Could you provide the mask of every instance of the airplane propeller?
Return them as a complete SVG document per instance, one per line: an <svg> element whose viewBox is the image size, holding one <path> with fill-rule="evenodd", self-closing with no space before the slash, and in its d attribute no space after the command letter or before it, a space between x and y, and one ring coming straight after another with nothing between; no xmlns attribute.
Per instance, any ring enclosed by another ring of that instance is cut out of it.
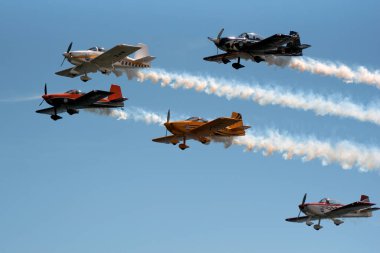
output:
<svg viewBox="0 0 380 253"><path fill-rule="evenodd" d="M44 94L47 95L47 85L45 82L44 90ZM39 105L40 107L42 105L45 100L43 98L41 102Z"/></svg>
<svg viewBox="0 0 380 253"><path fill-rule="evenodd" d="M207 38L211 41L214 42L215 46L216 44L217 52L218 55L218 47L222 33L224 32L224 28L223 27L217 36L217 38L213 38L209 37Z"/></svg>
<svg viewBox="0 0 380 253"><path fill-rule="evenodd" d="M73 42L71 42L68 47L66 52L64 55L64 58L61 64L61 67L65 61L67 57L67 55L65 54L69 54L72 47Z"/></svg>
<svg viewBox="0 0 380 253"><path fill-rule="evenodd" d="M301 203L299 206L300 211L299 212L298 217L299 219L300 215L305 203L307 195L307 193L305 193Z"/></svg>
<svg viewBox="0 0 380 253"><path fill-rule="evenodd" d="M166 123L169 123L170 119L170 110L169 108L167 115L167 119ZM168 131L166 127L166 134L165 134L167 137L167 131Z"/></svg>

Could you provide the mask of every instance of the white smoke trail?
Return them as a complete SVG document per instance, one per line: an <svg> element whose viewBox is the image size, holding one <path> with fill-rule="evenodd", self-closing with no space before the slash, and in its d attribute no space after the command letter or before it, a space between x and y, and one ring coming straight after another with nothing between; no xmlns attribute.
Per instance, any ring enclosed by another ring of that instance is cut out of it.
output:
<svg viewBox="0 0 380 253"><path fill-rule="evenodd" d="M218 142L223 142L226 148L232 145L243 146L246 151L262 151L264 155L270 155L275 152L281 153L283 158L287 160L296 156L301 158L304 162L316 159L320 159L323 165L327 165L333 163L338 163L344 169L348 169L353 167L357 167L362 171L380 170L380 149L375 147L370 147L347 141L342 141L332 144L326 141L320 141L312 137L298 137L282 134L276 130L269 130L265 132L247 132L245 136L232 138L230 137L213 137L211 141ZM119 120L126 120L130 119L148 124L155 124L162 125L166 120L162 115L139 108L130 108L125 111L113 109L85 109L87 111L116 118Z"/></svg>
<svg viewBox="0 0 380 253"><path fill-rule="evenodd" d="M130 107L123 110L117 109L99 108L95 108L85 109L85 112L86 111L106 116L110 116L116 118L118 119L116 120L127 120L131 119L138 122L141 121L147 124L163 124L166 120L167 119L158 114L157 113L145 111L144 109L134 107Z"/></svg>
<svg viewBox="0 0 380 253"><path fill-rule="evenodd" d="M270 104L275 105L308 111L313 111L318 115L330 115L356 119L356 120L370 122L380 125L380 108L374 105L365 107L364 105L354 103L347 99L338 98L338 96L332 96L328 98L310 93L306 94L301 92L294 93L277 87L265 87L258 85L252 86L232 80L228 80L216 79L208 76L204 77L185 74L170 73L162 70L150 70L137 73L138 81L142 82L146 80L150 80L154 83L160 82L163 87L170 86L168 87L177 88L181 87L187 89L193 89L199 92L204 92L207 94L213 94L220 97L225 97L228 99L236 98L245 99L249 99L261 105L265 105Z"/></svg>
<svg viewBox="0 0 380 253"><path fill-rule="evenodd" d="M0 97L0 102L8 103L9 101L9 103L16 102L24 102L33 100L42 99L41 96L39 96L35 95L37 96L21 97L5 98L1 99Z"/></svg>
<svg viewBox="0 0 380 253"><path fill-rule="evenodd" d="M380 89L380 70L370 71L366 67L362 66L357 67L355 70L351 68L344 64L318 60L307 57L283 57L269 56L265 57L266 61L269 65L276 65L282 67L286 66L303 72L307 71L314 74L329 76L333 76L341 79L347 83L362 83L374 86Z"/></svg>
<svg viewBox="0 0 380 253"><path fill-rule="evenodd" d="M321 160L322 164L326 165L334 163L338 163L343 169L350 169L356 166L360 171L365 172L375 170L380 170L380 149L376 147L369 147L348 141L340 141L334 144L327 141L321 141L311 137L298 137L282 134L276 130L269 130L264 133L259 133L247 132L246 136L238 137L231 139L222 139L224 138L214 139L218 142L224 142L225 146L228 147L233 144L245 147L245 151L262 151L264 156L268 156L275 152L280 153L285 160L292 159L294 156L301 157L302 161L308 161L316 159Z"/></svg>

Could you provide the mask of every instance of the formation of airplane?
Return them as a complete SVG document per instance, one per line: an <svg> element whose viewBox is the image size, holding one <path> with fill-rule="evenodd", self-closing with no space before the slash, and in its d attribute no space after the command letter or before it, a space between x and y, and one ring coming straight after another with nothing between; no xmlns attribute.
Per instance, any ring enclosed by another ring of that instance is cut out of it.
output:
<svg viewBox="0 0 380 253"><path fill-rule="evenodd" d="M289 35L281 34L276 34L266 38L254 33L243 33L237 37L232 36L230 37L221 37L224 30L223 28L215 39L208 36L208 39L214 43L217 48L226 52L226 53L205 57L204 60L227 64L233 59L237 59L237 62L232 64L232 68L239 69L245 66L239 63L241 59L249 59L258 63L265 60L265 57L269 55L280 56L302 56L302 50L311 46L307 44L301 44L299 33L292 31L290 31Z"/></svg>
<svg viewBox="0 0 380 253"><path fill-rule="evenodd" d="M149 55L147 46L143 44L138 44L135 46L123 44L118 45L108 50L101 47L91 47L90 49L86 50L71 51L73 43L71 41L65 53L63 53L64 58L61 65L61 67L66 59L75 66L71 68L56 72L57 75L74 78L81 75L80 79L84 82L91 80L87 73L94 73L99 71L103 74L107 74L114 73L118 78L124 72L127 74L129 79L132 79L134 75L134 71L139 68L149 68L155 57ZM134 59L128 56L135 53Z"/></svg>
<svg viewBox="0 0 380 253"><path fill-rule="evenodd" d="M92 79L87 75L99 71L104 74L114 73L117 77L126 72L128 79L133 79L136 70L140 68L149 68L155 57L149 55L147 46L143 44L131 45L121 44L107 50L101 47L93 47L87 50L71 51L73 43L71 42L63 56L62 66L66 59L75 66L55 73L59 75L72 78L79 76L84 83ZM204 60L227 64L234 59L238 60L231 66L237 70L245 66L239 63L241 59L253 60L258 63L266 60L266 56L302 56L303 50L311 46L307 44L301 44L299 33L290 30L289 35L277 34L264 38L254 33L243 33L237 37L222 37L223 28L216 38L209 38L218 48L226 52L203 58ZM213 137L228 137L245 136L245 130L251 126L244 126L241 113L233 112L231 117L220 117L210 121L197 117L192 117L186 120L170 122L170 109L167 115L167 121L163 124L166 128L166 136L151 140L155 142L178 145L181 150L189 148L185 141L192 139L208 145ZM66 112L70 115L79 113L79 109L94 108L124 108L124 101L128 99L123 97L120 86L112 84L109 91L95 90L85 93L75 89L62 93L48 94L46 83L40 106L45 100L51 107L35 111L38 113L47 114L55 121L62 118L59 114ZM348 218L371 217L373 212L380 209L370 202L368 196L362 195L359 201L344 205L325 197L317 203L306 203L307 194L305 194L299 207L300 211L297 217L287 218L286 221L290 222L305 223L309 226L314 225L313 221L319 221L313 226L316 231L322 228L320 224L322 219L330 219L337 226L345 222L341 219ZM134 58L129 56L134 53ZM172 135L167 135L168 130ZM301 212L306 215L301 216Z"/></svg>
<svg viewBox="0 0 380 253"><path fill-rule="evenodd" d="M372 207L376 204L369 202L369 197L365 195L361 195L360 200L349 204L341 204L335 201L328 198L324 198L318 202L310 203L305 203L307 194L305 194L301 203L299 206L300 211L299 212L298 217L291 218L287 218L286 221L291 222L306 223L309 227L315 223L311 222L316 220L319 222L313 226L316 231L323 228L320 224L322 219L329 219L333 221L335 225L339 225L345 222L340 218L351 218L370 217L372 216L372 212L380 209L379 207ZM301 212L307 215L304 216L300 216Z"/></svg>
<svg viewBox="0 0 380 253"><path fill-rule="evenodd" d="M166 131L166 136L154 139L151 141L176 145L181 141L183 142L179 144L179 148L183 150L190 147L186 145L186 140L192 139L200 142L203 144L208 144L211 140L212 137L217 136L231 137L236 136L244 136L246 128L247 130L251 126L244 126L243 123L241 114L234 112L232 113L231 117L221 117L211 121L208 121L198 117L192 117L188 119L181 121L170 122L170 109L167 115L167 121L164 125L168 131L173 134L168 136Z"/></svg>
<svg viewBox="0 0 380 253"><path fill-rule="evenodd" d="M47 94L47 87L45 83L43 99L40 105L45 101L53 107L51 107L35 111L38 113L51 115L51 119L56 120L63 118L57 114L66 112L70 115L79 113L79 109L94 108L119 108L124 107L124 101L128 99L123 97L120 86L112 84L110 88L110 91L94 90L87 93L82 92L78 90L73 89L63 93L51 94Z"/></svg>

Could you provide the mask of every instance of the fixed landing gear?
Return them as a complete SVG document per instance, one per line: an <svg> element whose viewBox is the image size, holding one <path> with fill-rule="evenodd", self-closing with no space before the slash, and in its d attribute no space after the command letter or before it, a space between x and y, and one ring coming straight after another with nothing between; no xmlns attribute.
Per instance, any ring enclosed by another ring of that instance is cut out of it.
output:
<svg viewBox="0 0 380 253"><path fill-rule="evenodd" d="M253 58L256 63L261 63L259 62L265 61L265 59L261 57L257 56L253 57Z"/></svg>
<svg viewBox="0 0 380 253"><path fill-rule="evenodd" d="M76 109L67 109L67 113L70 115L77 114L80 112Z"/></svg>
<svg viewBox="0 0 380 253"><path fill-rule="evenodd" d="M338 226L343 223L344 223L344 221L337 219L333 219L334 224L337 226Z"/></svg>
<svg viewBox="0 0 380 253"><path fill-rule="evenodd" d="M307 221L306 224L308 226L310 226L314 224L313 222L309 221Z"/></svg>
<svg viewBox="0 0 380 253"><path fill-rule="evenodd" d="M223 58L222 57L222 62L225 64L229 63L231 61L229 59Z"/></svg>
<svg viewBox="0 0 380 253"><path fill-rule="evenodd" d="M180 144L179 147L181 150L184 150L190 147L186 145L186 137L183 138L183 143Z"/></svg>
<svg viewBox="0 0 380 253"><path fill-rule="evenodd" d="M85 74L85 75L80 77L80 78L83 82L87 82L87 81L91 80L91 78L87 76L87 74Z"/></svg>
<svg viewBox="0 0 380 253"><path fill-rule="evenodd" d="M319 218L318 224L314 225L313 228L318 231L319 230L324 227L320 225L321 220Z"/></svg>
<svg viewBox="0 0 380 253"><path fill-rule="evenodd" d="M237 63L233 63L232 66L233 68L238 69L245 67L244 65L240 64L240 57L238 57L238 62Z"/></svg>
<svg viewBox="0 0 380 253"><path fill-rule="evenodd" d="M55 121L61 119L62 119L62 117L58 115L57 114L57 109L58 108L54 107L54 113L55 114L51 115L51 119Z"/></svg>

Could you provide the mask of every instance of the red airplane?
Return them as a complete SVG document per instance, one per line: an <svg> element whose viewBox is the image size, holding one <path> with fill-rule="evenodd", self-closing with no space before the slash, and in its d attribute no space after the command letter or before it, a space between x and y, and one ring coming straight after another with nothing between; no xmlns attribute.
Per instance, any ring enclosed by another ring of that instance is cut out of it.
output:
<svg viewBox="0 0 380 253"><path fill-rule="evenodd" d="M376 204L369 202L369 197L365 195L361 195L360 201L358 201L348 204L341 204L335 201L328 198L324 198L320 201L316 203L305 203L307 194L305 194L301 203L299 206L300 211L299 212L298 217L291 218L287 218L286 221L293 222L301 223L305 222L309 226L313 225L313 220L317 220L318 224L314 225L314 229L317 230L321 229L322 227L320 223L322 219L331 219L337 226L345 222L340 218L350 218L371 217L373 211L380 210L380 207L372 207ZM302 211L307 216L300 216Z"/></svg>
<svg viewBox="0 0 380 253"><path fill-rule="evenodd" d="M124 101L128 99L123 97L120 86L112 84L110 88L110 91L94 90L87 93L84 93L79 90L70 90L64 93L52 94L47 94L47 87L45 83L43 99L40 105L45 101L53 107L51 107L35 111L39 113L51 115L51 119L56 120L63 118L57 114L61 113L66 112L71 115L79 113L79 109L96 108L115 108L124 107Z"/></svg>

